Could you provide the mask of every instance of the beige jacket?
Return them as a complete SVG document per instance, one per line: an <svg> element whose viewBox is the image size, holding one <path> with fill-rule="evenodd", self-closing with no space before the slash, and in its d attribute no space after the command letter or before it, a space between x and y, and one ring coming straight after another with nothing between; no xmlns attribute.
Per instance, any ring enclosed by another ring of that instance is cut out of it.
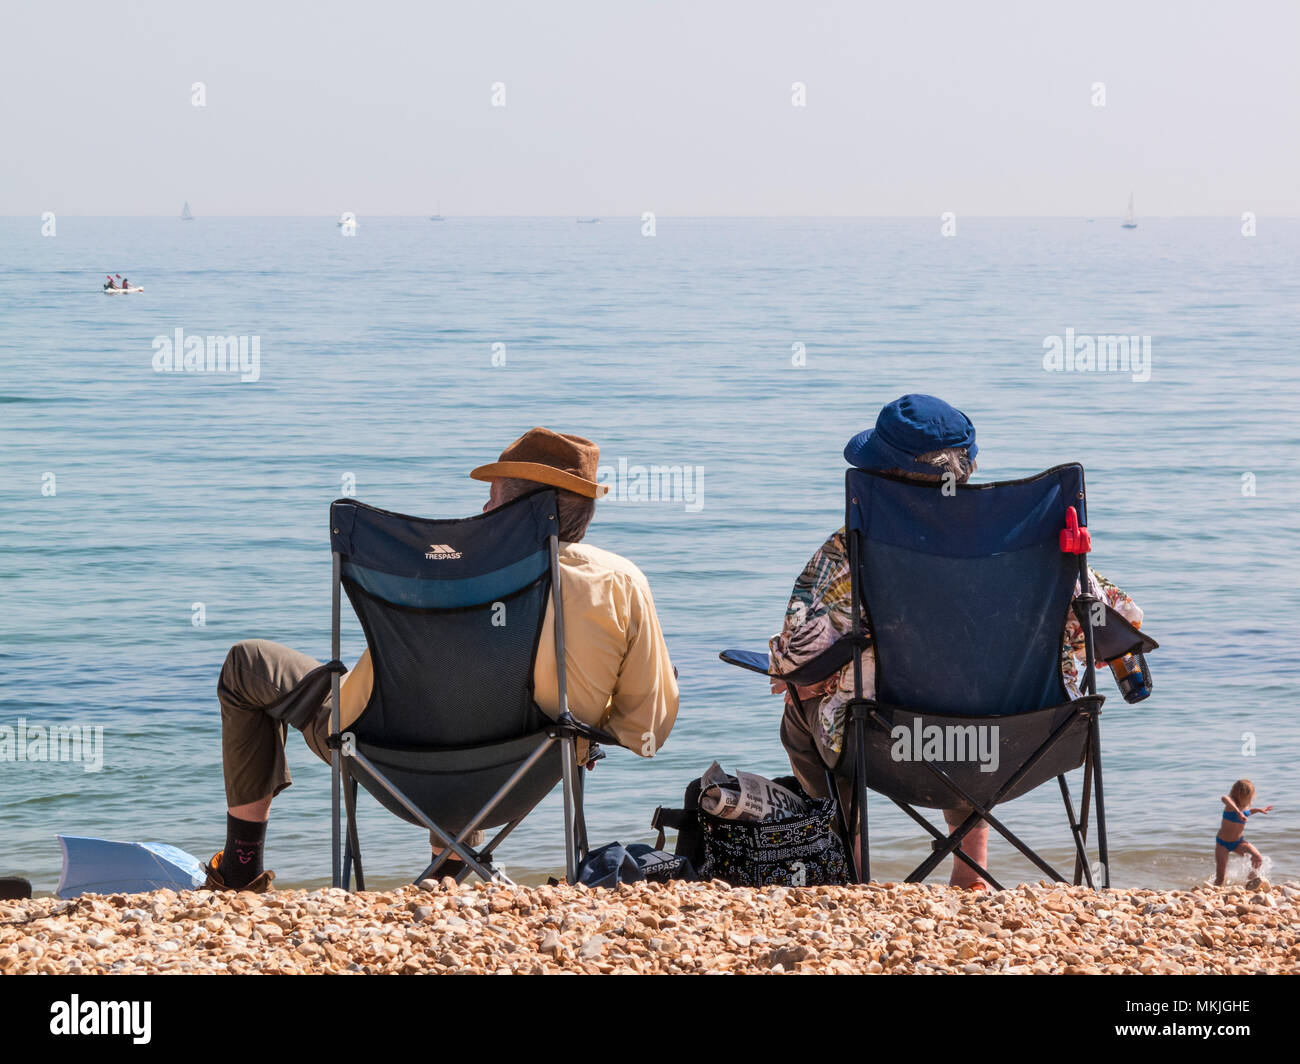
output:
<svg viewBox="0 0 1300 1064"><path fill-rule="evenodd" d="M584 543L560 544L559 558L564 619L567 696L569 710L578 721L610 732L625 746L641 756L652 757L664 743L676 720L679 692L648 582L636 565L618 555ZM548 605L534 670L534 692L539 707L552 718L558 715L553 608ZM367 649L353 670L346 675L341 686L341 716L344 729L357 718L369 700L373 684L373 670Z"/></svg>

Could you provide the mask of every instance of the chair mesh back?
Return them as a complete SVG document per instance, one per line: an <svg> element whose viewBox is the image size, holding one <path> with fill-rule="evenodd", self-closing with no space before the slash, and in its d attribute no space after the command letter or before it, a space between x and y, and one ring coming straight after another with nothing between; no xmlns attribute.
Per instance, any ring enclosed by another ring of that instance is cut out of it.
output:
<svg viewBox="0 0 1300 1064"><path fill-rule="evenodd" d="M374 684L370 702L350 730L363 743L411 749L446 750L503 742L536 732L548 722L533 699L532 671L551 587L548 538L556 529L555 492L543 489L483 515L459 521L432 521L388 513L349 500L336 502L331 511L332 546L343 556L342 583L364 630L374 669Z"/></svg>
<svg viewBox="0 0 1300 1064"><path fill-rule="evenodd" d="M1058 549L1067 506L1075 506L1082 523L1086 523L1082 466L1068 464L1023 481L961 486L945 495L938 484L918 484L853 469L847 475L847 525L858 538L858 578L861 598L875 643L877 700L911 709L959 715L1018 714L1066 702L1060 667L1061 638L1078 573L1077 558Z"/></svg>

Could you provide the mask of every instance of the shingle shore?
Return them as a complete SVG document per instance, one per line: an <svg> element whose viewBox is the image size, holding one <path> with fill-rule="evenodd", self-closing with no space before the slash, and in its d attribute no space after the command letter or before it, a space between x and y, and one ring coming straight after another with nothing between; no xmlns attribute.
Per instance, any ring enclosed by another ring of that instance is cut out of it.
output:
<svg viewBox="0 0 1300 1064"><path fill-rule="evenodd" d="M150 894L85 896L70 903L50 898L0 904L0 973L774 973L1300 973L1300 885L1204 887L1189 891L1097 890L1040 883L978 895L938 885L878 884L851 887L731 889L719 882L623 885L614 890L455 884L445 879L390 891L350 894L334 889L286 891L265 895L159 891Z"/></svg>

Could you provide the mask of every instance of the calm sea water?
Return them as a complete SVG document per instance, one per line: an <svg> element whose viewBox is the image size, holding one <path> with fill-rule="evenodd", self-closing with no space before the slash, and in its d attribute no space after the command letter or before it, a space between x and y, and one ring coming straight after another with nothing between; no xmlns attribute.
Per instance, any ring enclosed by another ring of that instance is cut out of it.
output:
<svg viewBox="0 0 1300 1064"><path fill-rule="evenodd" d="M781 775L780 699L715 656L724 646L761 646L780 623L791 582L813 549L841 522L842 444L902 392L938 393L966 411L979 427L981 479L1012 478L1072 459L1088 468L1095 566L1135 596L1156 639L1154 696L1139 706L1110 699L1102 726L1114 880L1123 885L1191 886L1210 874L1222 792L1248 775L1274 814L1251 822L1249 836L1271 859L1274 879L1300 876L1296 624L1300 609L1300 373L1300 221L1264 221L1251 239L1231 220L1150 220L1127 232L1114 220L962 220L957 237L941 238L937 221L662 219L652 239L630 218L578 226L570 219L363 219L355 237L342 237L332 219L60 219L53 238L32 218L0 220L0 723L102 725L103 771L72 764L0 763L0 868L52 890L60 868L55 832L172 842L206 858L225 838L215 680L230 643L264 636L328 658L330 567L326 512L351 474L359 500L404 512L458 517L479 509L486 489L465 475L529 426L543 424L599 440L607 461L702 466L702 505L602 501L588 539L633 559L649 576L682 686L681 718L664 751L651 762L615 751L589 780L592 841L650 841L649 816L717 758L727 767ZM328 770L291 734L295 785L275 802L267 859L285 885L328 880ZM260 336L260 379L153 372L153 338L174 332ZM1044 339L1066 331L1151 336L1151 380L1121 374L1044 372ZM423 866L428 840L364 798L363 835L372 882L394 884ZM504 847L508 872L538 877L563 863L557 794ZM1007 805L1006 821L1063 864L1072 852L1054 786ZM878 799L872 821L877 876L902 876L927 850L910 821ZM1039 874L995 840L992 867L1012 881ZM110 270L146 287L143 295L105 298L98 286ZM349 615L343 656L355 660L363 638Z"/></svg>

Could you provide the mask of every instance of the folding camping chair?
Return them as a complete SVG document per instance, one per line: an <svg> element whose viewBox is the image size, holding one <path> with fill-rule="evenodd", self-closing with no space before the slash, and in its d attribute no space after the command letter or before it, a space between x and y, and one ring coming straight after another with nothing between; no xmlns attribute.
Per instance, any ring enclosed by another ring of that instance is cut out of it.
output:
<svg viewBox="0 0 1300 1064"><path fill-rule="evenodd" d="M848 703L843 751L826 769L829 792L839 801L836 778L852 782L852 806L840 818L847 837L856 831L860 852L859 880L870 879L867 790L887 796L933 837L932 853L906 878L922 882L951 852L1000 890L992 875L957 848L982 818L1053 880L1065 877L1007 828L993 809L1057 777L1077 856L1073 881L1095 885L1087 851L1089 808L1095 788L1096 841L1103 885L1110 886L1098 721L1104 698L1096 693L1094 662L1157 647L1115 611L1088 594L1086 506L1083 468L1069 463L1024 480L951 488L858 469L846 473L846 521L853 601L851 632L792 674L770 673L768 654L725 650L723 660L784 681L798 708L797 686L816 684L852 661L855 698ZM1077 580L1084 593L1073 604L1085 633L1087 661L1079 698L1068 700L1061 673L1061 639ZM993 771L968 754L980 728L996 729L998 757ZM971 810L957 829L945 834L913 807ZM875 699L863 698L861 649L874 645ZM1075 813L1065 773L1084 767L1079 817ZM910 739L937 736L945 740L939 757L930 758Z"/></svg>
<svg viewBox="0 0 1300 1064"><path fill-rule="evenodd" d="M572 883L587 848L577 741L617 743L611 736L576 722L567 709L564 628L559 579L556 492L542 488L489 512L461 520L428 520L387 512L344 498L331 504L333 661L317 672L329 672L331 701L333 885L349 887L354 864L358 889L364 889L355 805L358 782L394 815L427 829L444 849L416 880L432 876L454 855L465 863L459 877L506 878L491 862L495 849L559 781L563 783L566 875ZM340 588L345 589L364 632L375 672L370 700L345 733L340 730ZM533 672L548 602L552 602L559 718L549 719L534 701ZM475 849L468 841L478 829L501 829L485 846ZM341 850L340 795L347 812L347 845Z"/></svg>

